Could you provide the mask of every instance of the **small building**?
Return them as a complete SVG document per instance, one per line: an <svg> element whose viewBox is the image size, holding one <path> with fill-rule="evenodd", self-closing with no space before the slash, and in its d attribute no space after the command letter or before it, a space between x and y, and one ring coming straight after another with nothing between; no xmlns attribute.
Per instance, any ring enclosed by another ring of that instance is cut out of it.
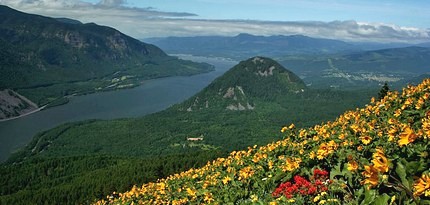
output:
<svg viewBox="0 0 430 205"><path fill-rule="evenodd" d="M189 137L188 136L187 141L202 141L203 139L203 137L193 138Z"/></svg>

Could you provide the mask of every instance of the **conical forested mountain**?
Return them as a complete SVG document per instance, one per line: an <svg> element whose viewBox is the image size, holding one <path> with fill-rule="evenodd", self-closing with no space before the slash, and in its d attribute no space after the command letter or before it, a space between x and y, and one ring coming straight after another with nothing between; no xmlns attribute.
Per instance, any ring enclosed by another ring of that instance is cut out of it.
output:
<svg viewBox="0 0 430 205"><path fill-rule="evenodd" d="M222 76L218 78L202 91L183 104L186 110L190 111L202 109L212 108L243 111L246 110L252 110L256 108L255 100L268 101L275 101L281 97L283 98L289 95L304 92L306 87L303 81L296 75L272 59L263 57L254 57L241 62L232 68Z"/></svg>

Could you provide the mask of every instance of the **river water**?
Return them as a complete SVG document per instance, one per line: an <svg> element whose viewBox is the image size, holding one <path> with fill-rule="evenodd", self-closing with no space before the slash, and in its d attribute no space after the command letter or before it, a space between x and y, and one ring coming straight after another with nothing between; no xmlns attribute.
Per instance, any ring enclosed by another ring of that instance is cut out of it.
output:
<svg viewBox="0 0 430 205"><path fill-rule="evenodd" d="M225 59L181 55L180 58L191 60L198 62L206 62L215 66L215 71L208 73L191 76L181 77L170 77L145 81L141 86L135 88L108 92L104 92L81 96L76 96L71 98L68 104L48 109L20 118L4 122L0 122L0 162L4 161L15 151L25 146L37 133L54 127L64 123L92 119L109 119L135 117L142 116L163 110L174 104L182 102L202 89L215 79L237 63L237 62Z"/></svg>

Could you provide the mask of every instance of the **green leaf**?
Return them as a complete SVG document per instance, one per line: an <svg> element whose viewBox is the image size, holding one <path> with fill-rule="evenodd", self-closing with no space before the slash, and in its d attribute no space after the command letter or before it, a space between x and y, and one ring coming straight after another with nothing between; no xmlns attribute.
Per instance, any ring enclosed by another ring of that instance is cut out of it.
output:
<svg viewBox="0 0 430 205"><path fill-rule="evenodd" d="M341 169L341 163L339 162L330 172L330 179L332 179L336 176L344 176L344 174L342 170Z"/></svg>
<svg viewBox="0 0 430 205"><path fill-rule="evenodd" d="M420 200L420 205L430 205L430 200Z"/></svg>
<svg viewBox="0 0 430 205"><path fill-rule="evenodd" d="M386 195L388 194L385 194L378 196L375 200L373 204L376 205L384 205L388 204L389 199L390 201L390 196Z"/></svg>
<svg viewBox="0 0 430 205"><path fill-rule="evenodd" d="M410 186L408 180L406 178L407 174L406 176L406 169L404 165L400 162L397 162L397 166L395 172L396 170L397 175L399 176L402 183L405 187L409 188Z"/></svg>
<svg viewBox="0 0 430 205"><path fill-rule="evenodd" d="M282 179L287 175L287 173L279 171L278 171L274 177L273 178L274 181L277 182L278 182Z"/></svg>
<svg viewBox="0 0 430 205"><path fill-rule="evenodd" d="M413 162L408 162L406 165L406 169L409 175L416 175L416 173L420 173L425 170L427 169L427 168L426 164L418 161L411 161Z"/></svg>
<svg viewBox="0 0 430 205"><path fill-rule="evenodd" d="M375 199L376 195L376 191L374 190L365 190L365 197L361 204L362 205L368 205L372 203Z"/></svg>

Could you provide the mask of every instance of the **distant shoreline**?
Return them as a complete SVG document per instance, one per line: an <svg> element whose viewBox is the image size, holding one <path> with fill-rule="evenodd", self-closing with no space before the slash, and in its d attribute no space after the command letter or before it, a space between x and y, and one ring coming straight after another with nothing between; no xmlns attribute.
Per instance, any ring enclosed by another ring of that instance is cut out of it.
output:
<svg viewBox="0 0 430 205"><path fill-rule="evenodd" d="M4 122L20 118L34 113L38 112L42 110L46 107L46 105L41 107L26 113L22 114L18 116L10 117L11 118L0 119L0 122Z"/></svg>

